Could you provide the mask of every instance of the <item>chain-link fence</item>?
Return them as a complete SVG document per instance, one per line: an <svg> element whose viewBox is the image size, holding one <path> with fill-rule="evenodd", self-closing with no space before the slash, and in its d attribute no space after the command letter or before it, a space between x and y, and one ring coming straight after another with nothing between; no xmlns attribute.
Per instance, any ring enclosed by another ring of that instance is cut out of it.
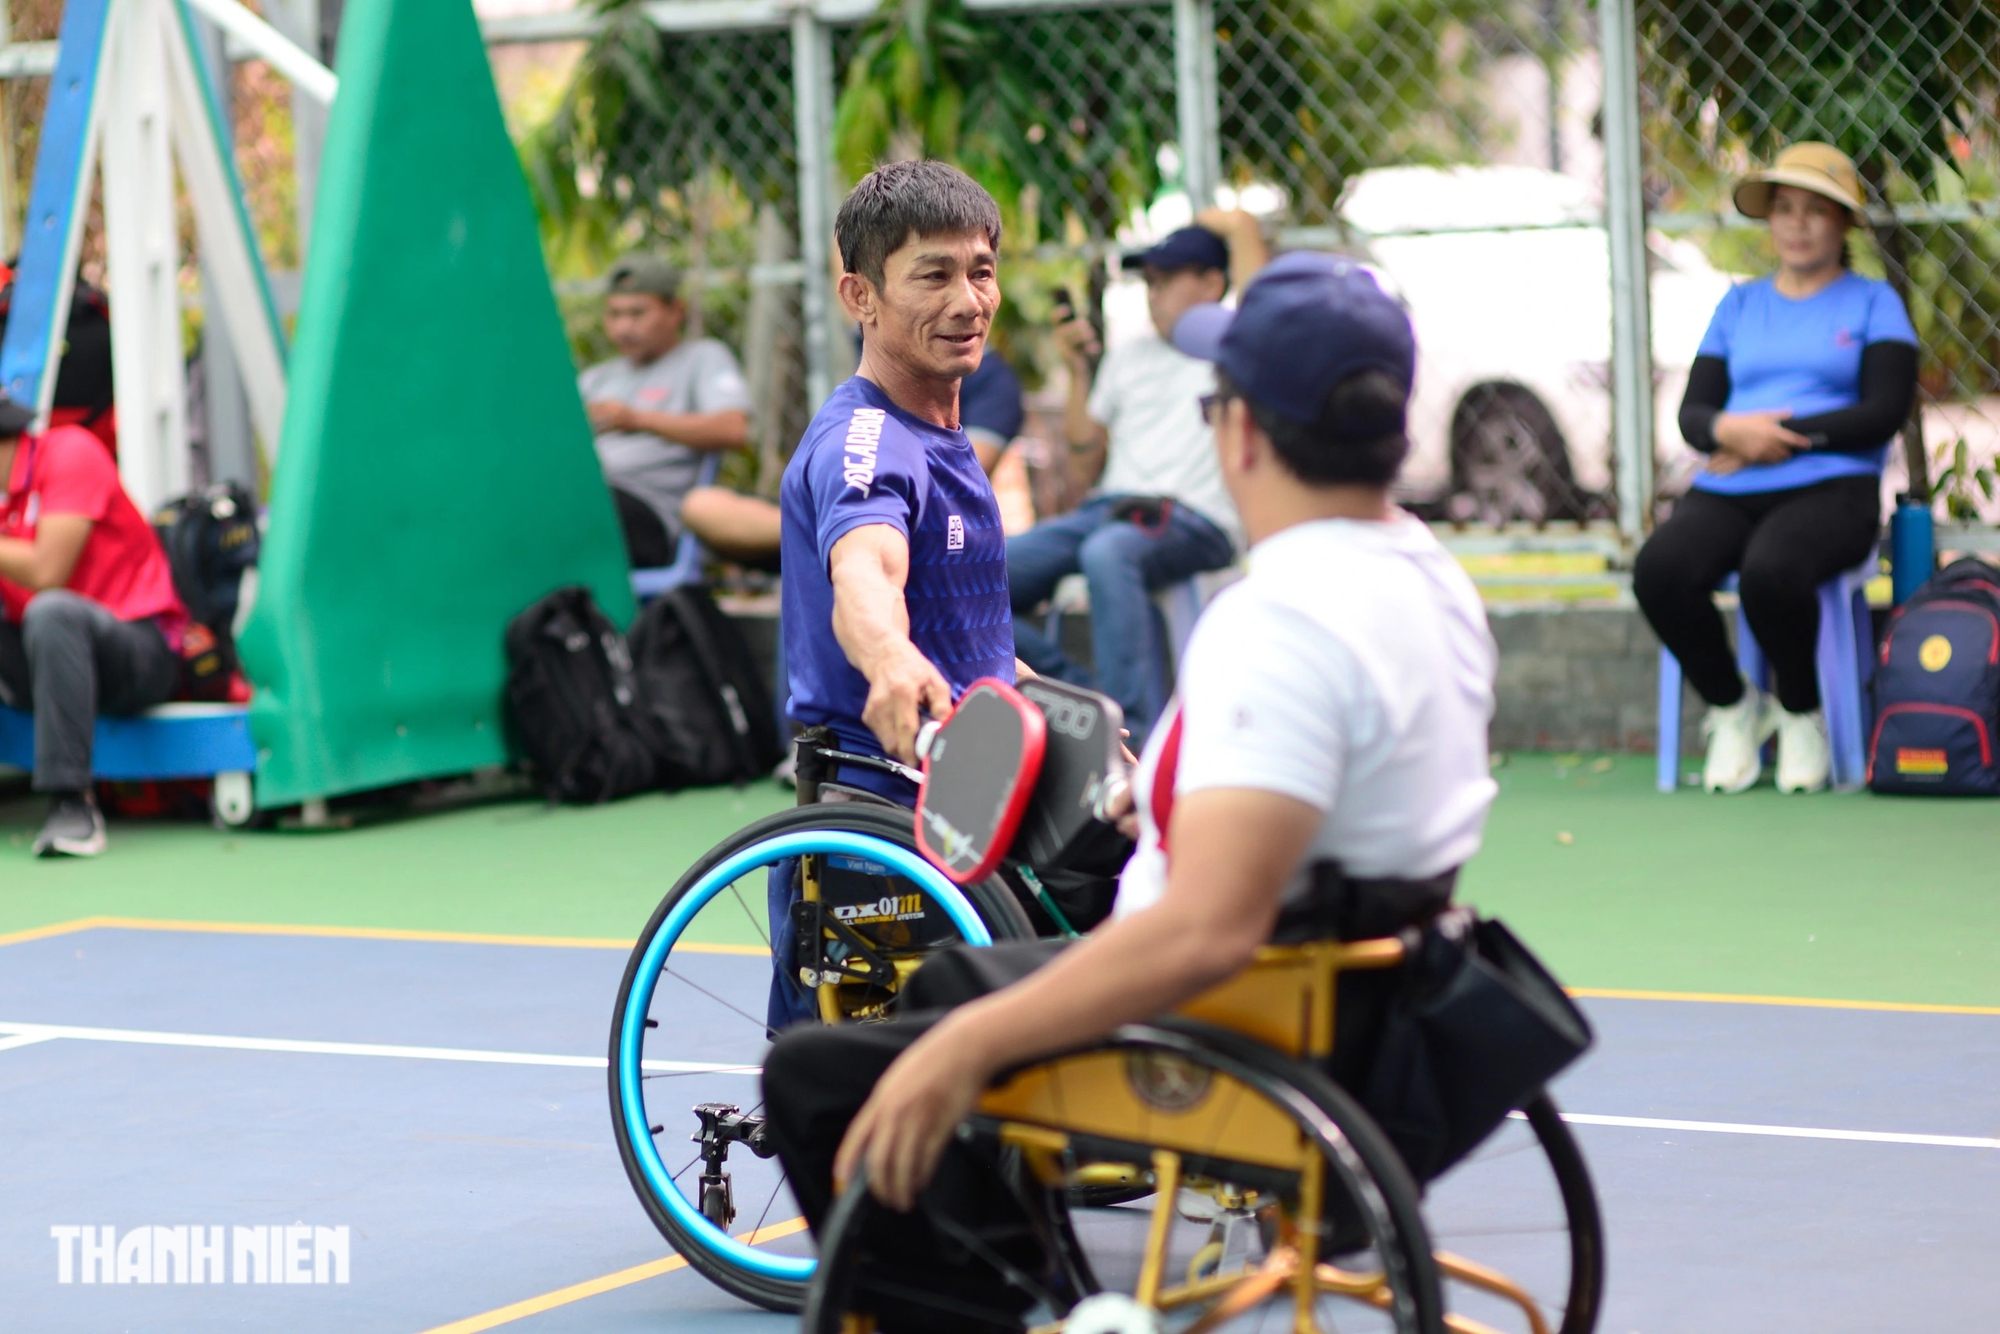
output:
<svg viewBox="0 0 2000 1334"><path fill-rule="evenodd" d="M579 359L605 355L589 282L622 249L661 249L687 269L693 326L738 349L759 402L756 459L733 461L731 481L769 490L821 387L851 366L852 344L829 299L828 220L842 184L875 160L923 153L957 158L996 192L1009 220L1000 344L1046 409L1060 400L1063 373L1045 335L1057 289L1096 303L1113 339L1145 329L1143 300L1108 260L1215 203L1253 210L1279 244L1340 247L1370 260L1411 306L1422 350L1405 497L1438 517L1478 525L1611 520L1621 494L1673 496L1694 466L1673 422L1683 377L1715 303L1730 283L1772 267L1766 237L1728 208L1729 183L1788 141L1815 136L1840 144L1861 163L1874 207L1854 262L1902 291L1925 344L1920 426L1928 470L1954 515L1987 508L1979 473L2000 446L2000 68L2000 6L1993 0L1922 0L1898 6L1709 0L1163 0L1159 3L1032 3L1028 0L824 0L800 13L746 0L698 6L619 4L491 33L497 41L566 39L559 95L511 112ZM1607 124L1630 101L1640 132L1646 250L1653 412L1635 428L1659 463L1656 480L1613 462L1615 355ZM276 78L251 61L232 75L239 164L274 268L298 263L307 177L287 172L285 154L305 151ZM61 11L55 0L10 0L13 45L0 52L11 223L27 192L48 52ZM1605 30L1632 34L1638 92L1607 95ZM1080 489L1070 478L1040 492L1052 504ZM825 68L802 84L801 51ZM1063 449L1037 454L1060 472Z"/></svg>
<svg viewBox="0 0 2000 1334"><path fill-rule="evenodd" d="M1775 263L1761 225L1736 216L1728 200L1733 180L1789 142L1831 141L1855 159L1868 190L1869 226L1855 232L1850 261L1863 274L1887 278L1906 302L1923 346L1918 407L1884 485L1893 492L1911 484L1906 462L1928 472L1950 517L2000 517L1977 478L2000 448L2000 72L2000 9L1988 0L1924 0L1888 5L1792 0L1637 0L1646 198L1653 226L1697 244L1714 262L1735 272L1767 272ZM1686 456L1670 461L1670 483L1682 480L1694 461Z"/></svg>

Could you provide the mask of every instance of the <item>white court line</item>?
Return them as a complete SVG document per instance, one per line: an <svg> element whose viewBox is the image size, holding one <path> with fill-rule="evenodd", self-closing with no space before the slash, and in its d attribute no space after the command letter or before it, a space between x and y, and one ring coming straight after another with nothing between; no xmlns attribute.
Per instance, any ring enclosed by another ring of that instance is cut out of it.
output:
<svg viewBox="0 0 2000 1334"><path fill-rule="evenodd" d="M29 1032L31 1033L16 1033L10 1036L0 1037L0 1051L31 1045L50 1040L55 1035Z"/></svg>
<svg viewBox="0 0 2000 1334"><path fill-rule="evenodd" d="M399 1045L261 1038L23 1023L0 1021L0 1042L0 1049L55 1039L113 1042L147 1045L339 1055L387 1057L497 1064L605 1069L609 1060L600 1056L578 1056ZM761 1066L673 1061L642 1061L644 1070L669 1073L758 1073Z"/></svg>
<svg viewBox="0 0 2000 1334"><path fill-rule="evenodd" d="M607 1058L435 1047L241 1037L0 1021L0 1051L61 1038L65 1039L200 1048L403 1058L532 1066L605 1069ZM1928 1146L2000 1149L2000 1138L1916 1134L1575 1113L1562 1113L1563 1120L1572 1124L1627 1128ZM644 1061L642 1069L664 1073L759 1073L758 1066L669 1061Z"/></svg>
<svg viewBox="0 0 2000 1334"><path fill-rule="evenodd" d="M1673 1119L1561 1113L1566 1123L1638 1129L1676 1130L1708 1133L1948 1147L2000 1149L2000 1138L1864 1131Z"/></svg>

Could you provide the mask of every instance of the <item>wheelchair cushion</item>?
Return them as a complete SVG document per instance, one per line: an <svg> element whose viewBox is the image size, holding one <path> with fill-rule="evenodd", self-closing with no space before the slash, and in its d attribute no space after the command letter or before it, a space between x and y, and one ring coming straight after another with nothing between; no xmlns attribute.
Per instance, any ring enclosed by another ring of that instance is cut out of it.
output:
<svg viewBox="0 0 2000 1334"><path fill-rule="evenodd" d="M1048 729L1042 711L1007 683L985 677L969 686L931 741L923 761L924 780L919 789L916 824L918 849L954 883L967 884L991 874L1007 853L1042 770Z"/></svg>

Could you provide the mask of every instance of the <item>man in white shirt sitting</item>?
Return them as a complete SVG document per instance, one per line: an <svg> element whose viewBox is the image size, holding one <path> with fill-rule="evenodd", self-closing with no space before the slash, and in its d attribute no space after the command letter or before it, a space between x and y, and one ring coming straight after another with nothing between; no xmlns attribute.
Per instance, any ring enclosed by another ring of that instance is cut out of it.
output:
<svg viewBox="0 0 2000 1334"><path fill-rule="evenodd" d="M1076 510L1044 521L1007 544L1017 655L1035 671L1098 689L1120 703L1135 744L1140 746L1167 702L1163 647L1149 593L1233 562L1243 535L1196 401L1214 385L1211 366L1180 351L1169 340L1177 320L1193 305L1221 300L1233 278L1247 282L1266 258L1257 221L1245 213L1210 210L1198 225L1177 230L1148 250L1125 257L1124 268L1144 270L1152 331L1111 348L1092 372L1098 337L1089 322L1062 311L1056 337L1069 362L1070 386L1064 427L1071 449L1102 468L1094 495ZM1089 583L1094 672L1085 672L1048 639L1033 614L1064 576L1081 571Z"/></svg>
<svg viewBox="0 0 2000 1334"><path fill-rule="evenodd" d="M1474 586L1425 526L1393 505L1388 489L1408 447L1403 423L1415 347L1407 317L1362 268L1338 257L1300 252L1274 261L1246 291L1239 314L1212 305L1191 311L1175 330L1178 345L1218 363L1217 393L1204 404L1222 474L1252 543L1246 579L1221 594L1196 628L1183 662L1178 703L1148 744L1133 786L1139 847L1123 873L1113 920L1015 984L942 1014L920 1012L882 1024L792 1029L777 1042L764 1067L769 1129L806 1217L818 1227L836 1186L865 1163L872 1192L894 1210L909 1211L976 1097L1002 1070L1093 1042L1123 1024L1155 1016L1243 970L1285 915L1310 914L1314 867L1328 868L1388 909L1367 935L1436 913L1447 903L1457 868L1477 851L1495 785L1488 772L1486 734L1497 653ZM946 1290L979 1282L912 1218L890 1220L899 1275Z"/></svg>

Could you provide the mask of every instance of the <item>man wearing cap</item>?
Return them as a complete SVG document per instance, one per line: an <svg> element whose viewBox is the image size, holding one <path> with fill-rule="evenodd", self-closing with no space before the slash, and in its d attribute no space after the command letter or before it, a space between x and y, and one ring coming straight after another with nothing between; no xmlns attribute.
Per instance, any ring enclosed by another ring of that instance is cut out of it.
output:
<svg viewBox="0 0 2000 1334"><path fill-rule="evenodd" d="M779 510L770 502L717 487L696 487L703 453L741 448L749 438L749 390L733 353L717 339L683 339L686 311L676 270L654 255L634 253L615 263L606 278L605 330L621 356L586 369L578 380L595 431L598 456L616 503L632 566L654 568L672 563L681 530L691 531L718 555L763 565L775 559L779 543Z"/></svg>
<svg viewBox="0 0 2000 1334"><path fill-rule="evenodd" d="M1018 653L1035 671L1095 687L1117 699L1139 745L1167 702L1163 652L1150 592L1231 563L1243 533L1222 481L1196 400L1213 386L1212 370L1174 347L1169 337L1180 315L1195 304L1220 301L1234 276L1239 283L1254 275L1266 256L1257 221L1245 213L1210 210L1193 226L1177 230L1146 251L1126 256L1125 268L1144 271L1152 331L1111 348L1092 370L1101 348L1091 323L1060 307L1056 336L1071 372L1064 427L1071 449L1102 469L1094 495L1080 507L1010 539L1007 558ZM1084 671L1047 638L1033 613L1064 576L1081 571L1089 584L1094 671Z"/></svg>
<svg viewBox="0 0 2000 1334"><path fill-rule="evenodd" d="M1242 970L1285 915L1305 910L1319 863L1380 888L1400 925L1443 909L1459 866L1477 851L1494 787L1485 750L1496 656L1480 600L1466 575L1423 524L1394 507L1388 490L1408 447L1403 424L1415 346L1406 314L1349 260L1298 252L1275 261L1245 290L1239 314L1209 304L1189 311L1175 330L1177 346L1216 365L1211 446L1250 541L1247 578L1220 594L1196 628L1183 660L1178 699L1147 746L1134 782L1138 850L1124 871L1112 921L1012 985L944 1013L917 1013L876 1025L794 1030L779 1039L764 1067L769 1127L805 1216L818 1226L839 1182L865 1163L872 1191L895 1210L906 1212L944 1158L950 1183L981 1180L974 1149L946 1144L979 1093L1001 1070L1100 1039L1121 1024L1150 1018ZM940 1247L922 1219L887 1217L872 1254L897 1257L896 1281L952 1292L993 1291L976 1266Z"/></svg>
<svg viewBox="0 0 2000 1334"><path fill-rule="evenodd" d="M34 712L36 745L33 787L50 795L49 815L33 846L38 855L94 856L106 847L105 827L91 791L93 731L97 714L132 714L171 698L180 680L180 638L187 619L157 537L122 488L115 463L99 437L78 425L29 434L32 412L0 397L0 477L7 487L0 501L0 702Z"/></svg>
<svg viewBox="0 0 2000 1334"><path fill-rule="evenodd" d="M1765 740L1777 734L1777 786L1781 792L1811 792L1827 787L1831 759L1816 670L1820 584L1870 558L1881 523L1880 477L1891 440L1907 419L1917 383L1919 343L1902 301L1887 283L1855 274L1847 264L1847 230L1863 221L1862 181L1851 160L1829 144L1802 141L1738 183L1733 197L1740 213L1766 221L1780 267L1774 275L1737 285L1721 300L1692 365L1678 420L1685 439L1709 461L1635 558L1633 592L1653 629L1707 705L1704 784L1711 792L1740 793L1759 781ZM1773 669L1775 700L1741 675L1712 592L1734 570L1743 614Z"/></svg>

